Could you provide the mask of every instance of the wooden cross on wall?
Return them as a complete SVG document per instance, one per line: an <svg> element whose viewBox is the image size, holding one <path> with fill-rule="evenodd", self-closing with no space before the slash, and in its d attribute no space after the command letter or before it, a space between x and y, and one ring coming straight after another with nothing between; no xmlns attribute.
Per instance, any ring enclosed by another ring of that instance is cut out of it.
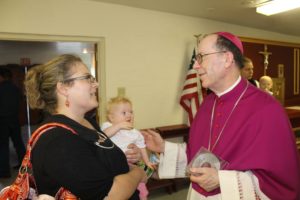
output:
<svg viewBox="0 0 300 200"><path fill-rule="evenodd" d="M267 75L267 70L269 62L268 59L269 59L269 55L272 55L272 53L267 51L267 46L268 45L264 44L264 51L260 51L259 54L262 54L264 57L264 75Z"/></svg>

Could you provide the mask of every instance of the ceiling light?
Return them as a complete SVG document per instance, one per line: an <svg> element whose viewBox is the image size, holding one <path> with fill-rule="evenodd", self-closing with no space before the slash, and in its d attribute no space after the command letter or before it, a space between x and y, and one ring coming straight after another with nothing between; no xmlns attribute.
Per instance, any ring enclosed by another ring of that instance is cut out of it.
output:
<svg viewBox="0 0 300 200"><path fill-rule="evenodd" d="M260 5L256 8L256 12L262 14L267 15L267 16L294 9L300 7L300 0L274 0Z"/></svg>
<svg viewBox="0 0 300 200"><path fill-rule="evenodd" d="M88 52L87 48L84 48L82 52L83 54L87 54Z"/></svg>

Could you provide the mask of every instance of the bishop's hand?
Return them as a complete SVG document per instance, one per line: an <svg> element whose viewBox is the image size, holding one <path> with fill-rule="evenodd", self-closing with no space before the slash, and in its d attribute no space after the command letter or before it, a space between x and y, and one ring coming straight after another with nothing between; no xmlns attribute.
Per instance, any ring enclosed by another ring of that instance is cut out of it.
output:
<svg viewBox="0 0 300 200"><path fill-rule="evenodd" d="M198 168L190 168L190 179L191 181L196 183L206 191L209 192L219 187L219 179L218 172L215 168L207 167L202 167Z"/></svg>
<svg viewBox="0 0 300 200"><path fill-rule="evenodd" d="M164 151L165 146L165 142L160 135L160 134L152 130L148 129L149 130L142 130L141 133L143 134L145 141L147 149L149 149L151 151L159 153L163 153Z"/></svg>

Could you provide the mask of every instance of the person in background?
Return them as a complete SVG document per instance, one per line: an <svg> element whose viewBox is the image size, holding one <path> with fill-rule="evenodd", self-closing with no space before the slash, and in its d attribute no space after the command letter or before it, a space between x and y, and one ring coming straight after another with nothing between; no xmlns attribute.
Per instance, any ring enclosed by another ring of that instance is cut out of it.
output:
<svg viewBox="0 0 300 200"><path fill-rule="evenodd" d="M273 86L273 82L271 77L269 76L262 76L259 80L259 85L260 89L261 89L266 92L272 95L273 95L273 92L271 90Z"/></svg>
<svg viewBox="0 0 300 200"><path fill-rule="evenodd" d="M300 164L293 131L285 110L272 96L251 85L247 80L241 78L240 71L243 65L243 47L239 38L228 32L216 32L205 36L198 45L197 61L194 67L198 72L203 86L214 91L204 99L191 125L188 144L180 144L164 141L157 132L149 130L143 132L148 150L160 152L160 161L158 170L160 178L183 177L187 169L191 181L191 185L187 199L192 200L206 199L215 200L233 200L240 199L255 200L259 199L286 200L300 200Z"/></svg>
<svg viewBox="0 0 300 200"><path fill-rule="evenodd" d="M0 68L0 178L7 178L11 177L10 166L9 138L11 138L18 157L19 164L15 167L18 167L21 163L25 154L25 147L24 143L22 139L21 130L19 119L19 112L20 106L21 92L19 88L12 82L12 72L7 68Z"/></svg>
<svg viewBox="0 0 300 200"><path fill-rule="evenodd" d="M253 79L253 77L254 67L251 59L247 57L244 57L243 60L243 67L241 69L241 74L242 78L245 78L247 80L252 84L257 87L259 87L259 82L257 80Z"/></svg>
<svg viewBox="0 0 300 200"><path fill-rule="evenodd" d="M134 143L140 148L143 162L150 168L154 169L155 167L149 160L148 154L146 148L143 135L136 129L134 129L134 116L132 106L132 104L130 100L124 97L114 97L116 98L111 98L107 105L107 117L108 121L102 124L101 128L120 149L126 153L128 144ZM139 183L138 189L140 192L140 200L147 200L148 192L147 188L145 183Z"/></svg>
<svg viewBox="0 0 300 200"><path fill-rule="evenodd" d="M131 143L128 147L127 160L125 155L109 138L106 134L101 131L97 123L91 119L85 117L85 114L98 106L96 94L98 89L98 83L94 77L90 74L89 70L79 57L67 54L59 56L44 64L30 69L25 78L25 87L31 109L43 109L51 115L42 123L44 124L52 122L61 123L74 130L78 134L72 134L69 130L59 127L55 127L47 131L39 138L32 151L31 157L33 172L38 192L42 197L54 197L60 188L63 187L67 189L78 198L86 200L93 199L122 200L126 199L135 200L139 199L137 190L136 189L139 183L146 180L146 174L142 169L134 165L128 166L128 160L132 163L137 162L140 157L139 149Z"/></svg>

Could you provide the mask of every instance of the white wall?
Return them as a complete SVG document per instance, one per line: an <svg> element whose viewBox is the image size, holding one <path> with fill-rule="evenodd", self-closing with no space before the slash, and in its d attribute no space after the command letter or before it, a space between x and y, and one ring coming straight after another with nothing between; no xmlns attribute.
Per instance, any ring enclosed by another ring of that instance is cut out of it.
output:
<svg viewBox="0 0 300 200"><path fill-rule="evenodd" d="M230 31L240 36L300 43L300 37L296 37L213 21L165 13L96 2L97 1L79 0L0 0L0 33L17 33L51 35L78 36L103 37L105 41L105 66L106 80L105 89L107 98L116 96L118 87L125 87L127 96L134 102L136 128L145 128L184 123L187 117L179 105L180 92L195 41L193 34L206 33L218 31Z"/></svg>

